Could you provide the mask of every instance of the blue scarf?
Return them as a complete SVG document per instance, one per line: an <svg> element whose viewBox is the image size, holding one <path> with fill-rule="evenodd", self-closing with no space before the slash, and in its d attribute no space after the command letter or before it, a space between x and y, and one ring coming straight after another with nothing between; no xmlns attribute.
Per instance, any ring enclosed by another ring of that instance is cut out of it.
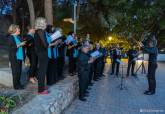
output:
<svg viewBox="0 0 165 114"><path fill-rule="evenodd" d="M51 43L51 39L50 35L46 32L45 31L47 43L50 45ZM48 58L52 59L50 58L52 58L51 47L48 47Z"/></svg>
<svg viewBox="0 0 165 114"><path fill-rule="evenodd" d="M24 59L23 47L21 46L19 47L18 48L16 53L16 57L18 61L19 60L23 61ZM21 42L19 38L19 36L13 35L16 45L19 45Z"/></svg>
<svg viewBox="0 0 165 114"><path fill-rule="evenodd" d="M78 50L74 48L74 50L73 57L76 58L78 57L79 51Z"/></svg>
<svg viewBox="0 0 165 114"><path fill-rule="evenodd" d="M79 54L78 49L74 48L74 50L73 57L76 58L78 57L78 52ZM77 45L77 41L75 39L72 41L73 45Z"/></svg>
<svg viewBox="0 0 165 114"><path fill-rule="evenodd" d="M33 39L34 37L34 35L32 33L28 33L28 35L30 35Z"/></svg>
<svg viewBox="0 0 165 114"><path fill-rule="evenodd" d="M54 56L55 59L59 57L58 46L56 46L53 48Z"/></svg>

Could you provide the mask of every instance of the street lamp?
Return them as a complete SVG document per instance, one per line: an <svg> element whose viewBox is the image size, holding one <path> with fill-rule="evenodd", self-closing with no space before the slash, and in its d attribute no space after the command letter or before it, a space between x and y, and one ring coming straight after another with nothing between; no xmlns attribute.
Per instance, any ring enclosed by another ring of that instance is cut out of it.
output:
<svg viewBox="0 0 165 114"><path fill-rule="evenodd" d="M109 36L108 39L110 42L112 40L112 36Z"/></svg>

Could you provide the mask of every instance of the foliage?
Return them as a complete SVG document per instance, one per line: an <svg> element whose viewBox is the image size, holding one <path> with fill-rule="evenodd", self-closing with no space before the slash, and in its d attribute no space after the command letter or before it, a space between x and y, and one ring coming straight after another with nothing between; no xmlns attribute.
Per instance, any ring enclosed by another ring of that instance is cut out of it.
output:
<svg viewBox="0 0 165 114"><path fill-rule="evenodd" d="M91 38L92 36L93 40L98 42L99 40L107 38L110 35L115 35L118 37L123 37L132 42L132 37L136 39L137 40L141 40L143 36L143 34L147 32L156 34L158 38L158 44L160 44L159 47L162 47L163 41L165 44L165 31L165 0L76 0L79 2L81 1L81 5L79 7L80 11L78 13L79 18L77 22L78 26L78 34L92 33L91 34ZM72 28L72 24L63 22L64 17L65 18L69 18L73 17L73 6L72 2L69 2L72 0L65 0L61 3L59 3L59 0L54 0L53 8L54 8L54 21L55 26L60 26L64 29L64 33L70 32L68 31ZM28 11L27 4L21 0L17 0L16 6L18 20L20 25L22 25L24 20L25 27L29 22L29 15ZM40 16L44 16L44 0L33 0L36 14L36 17ZM23 7L23 9L25 13L21 13L20 11L20 7ZM26 15L26 16L25 20L20 17L24 17L20 15Z"/></svg>
<svg viewBox="0 0 165 114"><path fill-rule="evenodd" d="M107 31L107 36L110 34L116 34L120 37L132 38L133 37L138 40L141 40L142 37L145 32L154 33L157 35L159 42L163 41L164 37L165 37L163 32L165 28L165 13L164 15L165 9L164 10L165 5L165 1L163 0L115 0L90 0L90 2L94 8L93 12L94 11L100 12L98 14L104 18L105 19L99 20L102 21L106 22L106 24L104 24L104 27ZM102 29L103 27L101 26L102 28L98 28L97 26L97 29Z"/></svg>
<svg viewBox="0 0 165 114"><path fill-rule="evenodd" d="M14 108L16 106L16 102L11 98L4 96L0 96L0 114L7 114L8 113L10 109Z"/></svg>

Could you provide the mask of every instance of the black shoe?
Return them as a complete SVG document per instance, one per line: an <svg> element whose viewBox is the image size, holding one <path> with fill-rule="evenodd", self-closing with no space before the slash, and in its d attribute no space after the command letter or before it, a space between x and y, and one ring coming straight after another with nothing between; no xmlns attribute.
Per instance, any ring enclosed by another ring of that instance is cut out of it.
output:
<svg viewBox="0 0 165 114"><path fill-rule="evenodd" d="M112 73L109 75L113 75L115 73Z"/></svg>
<svg viewBox="0 0 165 114"><path fill-rule="evenodd" d="M86 100L84 97L80 97L79 100L83 101L87 101Z"/></svg>
<svg viewBox="0 0 165 114"><path fill-rule="evenodd" d="M92 89L88 87L87 91L88 90L90 90Z"/></svg>
<svg viewBox="0 0 165 114"><path fill-rule="evenodd" d="M153 90L148 90L144 92L144 94L148 95L152 95L155 94L155 91Z"/></svg>
<svg viewBox="0 0 165 114"><path fill-rule="evenodd" d="M14 89L18 90L22 90L26 88L23 86L21 86Z"/></svg>
<svg viewBox="0 0 165 114"><path fill-rule="evenodd" d="M155 91L148 91L150 92L146 92L145 95L154 95L155 93Z"/></svg>
<svg viewBox="0 0 165 114"><path fill-rule="evenodd" d="M143 93L146 94L150 92L150 90L147 90Z"/></svg>
<svg viewBox="0 0 165 114"><path fill-rule="evenodd" d="M98 79L93 79L94 81L98 81Z"/></svg>
<svg viewBox="0 0 165 114"><path fill-rule="evenodd" d="M74 74L72 73L68 74L71 76L74 76Z"/></svg>
<svg viewBox="0 0 165 114"><path fill-rule="evenodd" d="M88 92L86 89L85 94L89 94L89 90Z"/></svg>
<svg viewBox="0 0 165 114"><path fill-rule="evenodd" d="M93 83L89 83L89 86L93 86Z"/></svg>
<svg viewBox="0 0 165 114"><path fill-rule="evenodd" d="M136 77L137 75L136 74L132 74L132 76Z"/></svg>

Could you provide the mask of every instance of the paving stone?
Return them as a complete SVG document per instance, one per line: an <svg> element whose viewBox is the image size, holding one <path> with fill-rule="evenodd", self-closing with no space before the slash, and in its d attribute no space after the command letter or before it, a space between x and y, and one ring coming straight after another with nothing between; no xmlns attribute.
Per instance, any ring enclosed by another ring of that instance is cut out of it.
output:
<svg viewBox="0 0 165 114"><path fill-rule="evenodd" d="M159 62L156 76L157 84L157 91L155 95L151 96L147 96L142 93L148 88L147 77L146 79L146 74L141 74L141 71L138 72L138 78L131 77L131 75L126 81L125 79L124 86L128 87L127 88L126 90L120 90L117 85L120 85L121 79L119 78L113 78L113 76L110 76L110 65L108 64L106 65L104 73L106 74L106 77L104 77L93 85L91 88L87 102L82 102L78 100L78 98L73 102L69 108L65 110L65 114L70 114L70 109L72 112L72 114L165 114L165 101L164 103L165 95L165 75L164 77L165 71L165 63L160 63ZM147 66L147 63L144 64Z"/></svg>

